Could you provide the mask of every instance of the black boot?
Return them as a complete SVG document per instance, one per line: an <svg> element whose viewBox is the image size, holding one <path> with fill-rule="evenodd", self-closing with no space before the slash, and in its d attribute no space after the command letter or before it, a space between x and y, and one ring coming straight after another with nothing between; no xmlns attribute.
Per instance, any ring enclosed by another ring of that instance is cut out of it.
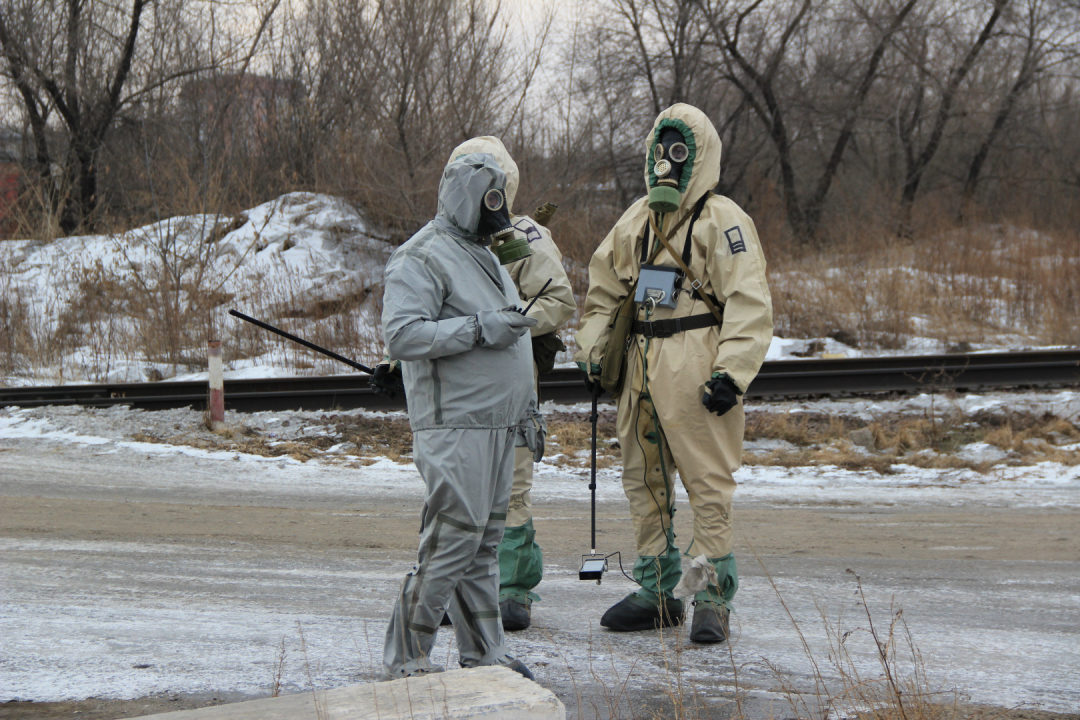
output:
<svg viewBox="0 0 1080 720"><path fill-rule="evenodd" d="M729 611L726 607L708 602L694 602L695 607L690 635L689 637L692 642L707 644L721 643L727 640L729 636Z"/></svg>
<svg viewBox="0 0 1080 720"><path fill-rule="evenodd" d="M531 606L514 598L508 598L500 602L500 609L502 624L504 631L511 632L527 629L531 623Z"/></svg>
<svg viewBox="0 0 1080 720"><path fill-rule="evenodd" d="M601 626L614 631L632 631L651 630L663 627L672 627L680 625L684 618L683 601L675 599L668 599L658 606L650 604L631 594L607 610L600 621Z"/></svg>

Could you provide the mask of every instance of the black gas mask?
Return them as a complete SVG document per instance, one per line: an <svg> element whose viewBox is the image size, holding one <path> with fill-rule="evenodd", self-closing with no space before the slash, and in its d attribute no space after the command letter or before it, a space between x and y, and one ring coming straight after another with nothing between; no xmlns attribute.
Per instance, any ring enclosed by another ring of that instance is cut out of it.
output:
<svg viewBox="0 0 1080 720"><path fill-rule="evenodd" d="M494 188L485 192L481 205L479 219L476 234L482 237L491 237L492 247L501 264L506 264L531 255L531 248L524 238L514 236L514 229L510 221L509 209L504 189Z"/></svg>
<svg viewBox="0 0 1080 720"><path fill-rule="evenodd" d="M679 190L683 169L690 154L683 133L675 128L669 127L662 130L653 150L653 172L657 179L656 185L649 190L649 208L655 212L668 213L676 211L680 205L681 195Z"/></svg>

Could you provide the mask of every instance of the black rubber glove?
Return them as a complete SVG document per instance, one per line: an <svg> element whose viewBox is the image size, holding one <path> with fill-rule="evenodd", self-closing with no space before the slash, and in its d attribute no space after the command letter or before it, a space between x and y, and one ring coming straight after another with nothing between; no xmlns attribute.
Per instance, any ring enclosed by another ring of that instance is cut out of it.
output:
<svg viewBox="0 0 1080 720"><path fill-rule="evenodd" d="M742 394L732 380L725 373L710 379L705 385L706 390L701 401L709 411L722 416L738 404L738 396Z"/></svg>
<svg viewBox="0 0 1080 720"><path fill-rule="evenodd" d="M582 369L582 375L584 384L591 396L597 392L599 379L596 379L587 372Z"/></svg>
<svg viewBox="0 0 1080 720"><path fill-rule="evenodd" d="M380 363L375 367L370 384L373 392L394 399L399 393L404 397L405 391L400 363Z"/></svg>

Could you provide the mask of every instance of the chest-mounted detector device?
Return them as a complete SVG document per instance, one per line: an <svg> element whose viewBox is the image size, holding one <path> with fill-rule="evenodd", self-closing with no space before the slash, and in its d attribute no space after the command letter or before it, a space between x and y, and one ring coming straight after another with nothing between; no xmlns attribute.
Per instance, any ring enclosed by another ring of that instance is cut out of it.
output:
<svg viewBox="0 0 1080 720"><path fill-rule="evenodd" d="M677 268L665 266L649 265L643 265L641 268L634 300L638 303L647 303L657 308L673 308L677 306L678 296L681 291L683 273Z"/></svg>

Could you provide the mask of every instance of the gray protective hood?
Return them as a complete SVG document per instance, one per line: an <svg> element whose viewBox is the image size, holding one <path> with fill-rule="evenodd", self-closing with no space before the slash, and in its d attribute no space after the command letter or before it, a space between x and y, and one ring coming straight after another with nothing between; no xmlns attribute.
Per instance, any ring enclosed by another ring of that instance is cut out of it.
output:
<svg viewBox="0 0 1080 720"><path fill-rule="evenodd" d="M499 166L494 156L486 153L470 153L454 160L445 166L440 183L438 195L438 215L440 220L447 221L457 229L475 238L480 216L480 209L484 194L492 188L506 189L506 175Z"/></svg>
<svg viewBox="0 0 1080 720"><path fill-rule="evenodd" d="M483 153L493 155L496 162L506 175L506 184L505 188L507 203L512 215L517 190L519 186L519 171L515 162L500 139L494 136L479 136L468 140L456 147L451 154L450 162L465 155L475 153Z"/></svg>

